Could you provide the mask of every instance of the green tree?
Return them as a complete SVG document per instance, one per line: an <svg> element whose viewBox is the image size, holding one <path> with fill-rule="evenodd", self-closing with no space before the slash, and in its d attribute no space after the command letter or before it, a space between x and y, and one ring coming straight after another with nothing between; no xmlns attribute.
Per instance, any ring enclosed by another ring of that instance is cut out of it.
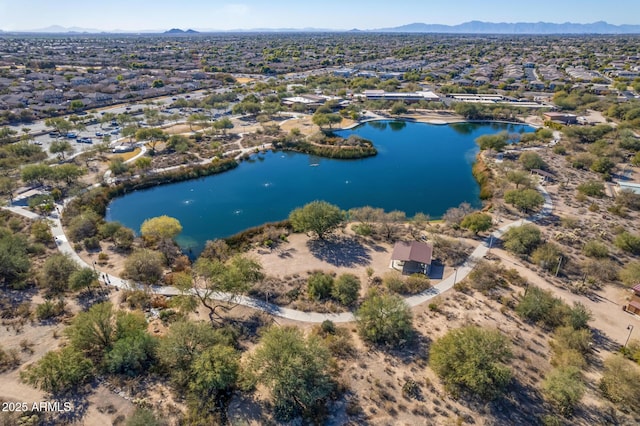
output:
<svg viewBox="0 0 640 426"><path fill-rule="evenodd" d="M75 271L70 275L69 280L69 285L70 289L74 291L78 291L84 289L90 290L98 284L98 275L95 271L90 268L85 267Z"/></svg>
<svg viewBox="0 0 640 426"><path fill-rule="evenodd" d="M358 277L352 274L346 273L339 276L335 281L331 294L333 298L337 300L342 304L346 306L352 305L358 298L361 285Z"/></svg>
<svg viewBox="0 0 640 426"><path fill-rule="evenodd" d="M539 209L544 203L544 197L537 191L533 189L514 189L516 190L505 191L504 198L505 202L513 205L523 212L527 212Z"/></svg>
<svg viewBox="0 0 640 426"><path fill-rule="evenodd" d="M269 389L275 410L276 417L280 420L289 420L300 414L312 414L323 405L334 388L330 375L331 359L330 353L319 337L312 335L306 338L298 328L292 327L280 327L272 326L263 335L257 348L248 361L246 369L248 383L254 385L259 382Z"/></svg>
<svg viewBox="0 0 640 426"><path fill-rule="evenodd" d="M59 141L55 141L51 143L49 150L50 153L55 154L59 154L64 161L65 157L65 154L73 153L74 150L70 143L66 140L61 140Z"/></svg>
<svg viewBox="0 0 640 426"><path fill-rule="evenodd" d="M19 287L27 276L31 266L31 262L28 254L29 246L25 238L20 234L14 233L5 228L0 227L0 287L10 286Z"/></svg>
<svg viewBox="0 0 640 426"><path fill-rule="evenodd" d="M396 115L406 114L408 111L406 106L404 102L397 102L392 105L391 110L390 109L391 114Z"/></svg>
<svg viewBox="0 0 640 426"><path fill-rule="evenodd" d="M295 209L290 213L289 218L294 229L298 232L314 232L320 240L324 239L326 235L338 227L344 221L344 213L336 206L323 201L314 201L300 208Z"/></svg>
<svg viewBox="0 0 640 426"><path fill-rule="evenodd" d="M154 155L157 144L161 141L166 139L166 135L162 129L158 128L144 128L138 129L135 133L135 137L137 141L147 141L151 148L151 155Z"/></svg>
<svg viewBox="0 0 640 426"><path fill-rule="evenodd" d="M21 173L21 177L23 181L31 185L43 185L45 181L51 177L53 173L52 168L44 164L32 164L30 165L26 165L22 168Z"/></svg>
<svg viewBox="0 0 640 426"><path fill-rule="evenodd" d="M43 266L39 281L46 289L51 294L58 294L66 291L69 287L69 280L72 274L78 270L78 265L73 261L69 255L60 253L55 253L47 258Z"/></svg>
<svg viewBox="0 0 640 426"><path fill-rule="evenodd" d="M209 317L212 323L220 322L222 318L217 310L229 310L228 304L233 303L239 295L243 294L254 284L263 279L262 266L258 261L248 257L238 255L225 262L201 257L195 262L194 267L196 278L204 281L200 286L192 281L185 290L192 291L205 308L209 309ZM214 301L213 294L221 295L225 296L222 301Z"/></svg>
<svg viewBox="0 0 640 426"><path fill-rule="evenodd" d="M498 331L484 329L474 326L467 326L457 329L451 330L445 336L435 341L431 347L429 355L429 362L431 367L442 380L448 391L457 394L464 390L487 400L495 399L501 395L512 378L512 370L506 365L512 359L511 345L508 339Z"/></svg>
<svg viewBox="0 0 640 426"><path fill-rule="evenodd" d="M483 135L477 138L476 137L476 142L479 146L481 150L488 150L501 151L507 146L508 142L508 136L506 132L502 132L495 135Z"/></svg>
<svg viewBox="0 0 640 426"><path fill-rule="evenodd" d="M238 381L240 369L239 354L234 348L224 345L216 345L205 350L195 358L191 365L191 379L188 385L192 400L198 401L199 411L209 411L211 405L220 406L220 397L223 393L232 390Z"/></svg>
<svg viewBox="0 0 640 426"><path fill-rule="evenodd" d="M80 100L72 100L69 105L70 109L73 111L78 111L83 109L84 107L84 103Z"/></svg>
<svg viewBox="0 0 640 426"><path fill-rule="evenodd" d="M323 272L318 272L313 274L308 278L307 283L307 288L308 294L311 299L317 300L321 300L326 299L330 297L333 289L334 281L333 277L331 275L322 273Z"/></svg>
<svg viewBox="0 0 640 426"><path fill-rule="evenodd" d="M540 156L540 155L535 152L531 151L524 151L520 156L518 160L526 170L540 169L544 170L548 167L544 160Z"/></svg>
<svg viewBox="0 0 640 426"><path fill-rule="evenodd" d="M165 263L165 260L163 255L157 251L145 249L135 250L125 261L124 270L127 278L147 284L156 284L161 280Z"/></svg>
<svg viewBox="0 0 640 426"><path fill-rule="evenodd" d="M78 166L74 164L62 164L52 168L52 180L56 181L60 181L64 182L68 186L69 186L77 182L79 178L87 172L83 168Z"/></svg>
<svg viewBox="0 0 640 426"><path fill-rule="evenodd" d="M67 347L61 350L48 352L44 357L21 373L21 378L28 383L44 391L54 394L60 394L77 390L78 386L85 384L92 378L93 363L87 359L79 352L72 347Z"/></svg>
<svg viewBox="0 0 640 426"><path fill-rule="evenodd" d="M520 170L514 170L507 173L507 180L512 183L516 184L516 190L521 185L528 188L532 186L532 181L528 173Z"/></svg>
<svg viewBox="0 0 640 426"><path fill-rule="evenodd" d="M117 176L123 174L127 172L129 168L128 166L120 156L116 156L118 157L115 157L110 161L109 168L112 173Z"/></svg>
<svg viewBox="0 0 640 426"><path fill-rule="evenodd" d="M542 387L544 395L560 412L563 416L570 416L573 412L574 407L579 403L584 393L585 387L580 369L574 366L569 366L552 370L547 376L543 382Z"/></svg>
<svg viewBox="0 0 640 426"><path fill-rule="evenodd" d="M528 224L509 228L506 233L501 237L504 242L504 247L511 252L520 255L526 255L532 252L542 241L542 236L539 228L532 224Z"/></svg>
<svg viewBox="0 0 640 426"><path fill-rule="evenodd" d="M474 212L464 217L460 225L461 228L468 229L476 234L486 231L490 229L492 225L492 217L485 213L478 212Z"/></svg>
<svg viewBox="0 0 640 426"><path fill-rule="evenodd" d="M162 366L171 376L172 381L179 390L187 390L189 381L193 378L192 364L208 349L214 347L232 347L235 343L231 335L224 329L213 329L209 323L180 320L171 324L166 335L160 339L157 355Z"/></svg>
<svg viewBox="0 0 640 426"><path fill-rule="evenodd" d="M358 332L363 339L374 344L401 345L410 339L413 334L412 316L411 311L402 298L394 295L379 294L373 290L367 296L356 313L356 317L358 325Z"/></svg>
<svg viewBox="0 0 640 426"><path fill-rule="evenodd" d="M172 240L182 232L182 226L178 220L166 215L156 217L145 220L142 224L140 230L142 236L156 242L165 239Z"/></svg>
<svg viewBox="0 0 640 426"><path fill-rule="evenodd" d="M45 244L49 244L52 242L53 238L49 224L44 220L37 220L32 223L30 230L31 235L35 241Z"/></svg>
<svg viewBox="0 0 640 426"><path fill-rule="evenodd" d="M126 251L130 250L133 244L135 236L133 231L130 228L122 227L115 232L113 236L113 240L115 245L118 250Z"/></svg>
<svg viewBox="0 0 640 426"><path fill-rule="evenodd" d="M106 354L104 360L105 370L112 374L120 374L135 377L148 370L150 366L154 364L155 360L155 352L157 344L156 339L147 333L146 330L137 330L134 332L130 331L124 336L116 340L111 348Z"/></svg>

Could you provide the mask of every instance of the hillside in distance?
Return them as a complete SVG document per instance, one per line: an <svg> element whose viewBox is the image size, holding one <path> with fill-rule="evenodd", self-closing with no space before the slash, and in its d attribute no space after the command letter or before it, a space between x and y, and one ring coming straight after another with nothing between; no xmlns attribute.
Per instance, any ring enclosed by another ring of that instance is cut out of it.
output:
<svg viewBox="0 0 640 426"><path fill-rule="evenodd" d="M640 25L615 25L602 21L584 24L578 23L554 23L544 22L528 23L524 22L512 23L496 23L477 21L471 21L456 25L446 25L436 24L414 23L397 27L376 29L371 31L382 32L428 33L480 34L640 34Z"/></svg>

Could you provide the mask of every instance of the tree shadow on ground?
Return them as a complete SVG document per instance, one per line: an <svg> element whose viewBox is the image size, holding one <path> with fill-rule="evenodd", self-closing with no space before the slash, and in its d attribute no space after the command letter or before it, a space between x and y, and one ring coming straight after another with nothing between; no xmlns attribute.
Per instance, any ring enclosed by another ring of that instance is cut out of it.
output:
<svg viewBox="0 0 640 426"><path fill-rule="evenodd" d="M368 252L369 250L359 242L352 238L346 237L332 237L334 238L323 240L311 240L307 242L308 248L314 257L337 267L350 267L366 265L370 263L371 257Z"/></svg>
<svg viewBox="0 0 640 426"><path fill-rule="evenodd" d="M540 424L540 418L548 411L548 407L545 403L538 389L525 385L518 380L514 379L507 389L507 394L488 404L489 410L495 421L495 424L524 425L536 425Z"/></svg>
<svg viewBox="0 0 640 426"><path fill-rule="evenodd" d="M93 287L90 291L86 290L81 291L77 296L77 300L79 304L84 310L88 310L91 306L97 303L105 302L109 299L110 289L101 285L100 287Z"/></svg>

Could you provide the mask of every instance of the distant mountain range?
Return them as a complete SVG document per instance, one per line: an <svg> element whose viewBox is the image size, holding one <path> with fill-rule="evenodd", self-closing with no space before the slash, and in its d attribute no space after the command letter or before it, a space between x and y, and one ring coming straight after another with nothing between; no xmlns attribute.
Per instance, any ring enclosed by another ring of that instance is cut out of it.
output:
<svg viewBox="0 0 640 426"><path fill-rule="evenodd" d="M179 35L192 35L204 33L225 32L360 32L372 33L376 32L387 33L434 33L457 34L526 34L537 35L560 34L640 34L640 25L615 25L602 21L584 24L578 23L552 23L544 22L528 23L524 22L516 23L496 23L476 21L471 21L456 25L451 25L416 23L396 27L362 30L358 29L344 30L317 28L264 28L227 30L201 29L197 31L192 29L184 30L174 28L167 31L159 30L146 30L132 31L114 30L106 31L87 28L54 26L26 31L0 31L4 33L38 33L61 34L65 33L74 34L82 33L91 34L156 34Z"/></svg>
<svg viewBox="0 0 640 426"><path fill-rule="evenodd" d="M640 33L640 25L613 25L603 21L585 24L565 22L567 23L550 23L546 22L528 23L495 23L476 21L471 21L456 25L447 25L416 23L390 28L383 28L370 31L385 32L426 33L480 34L636 34Z"/></svg>

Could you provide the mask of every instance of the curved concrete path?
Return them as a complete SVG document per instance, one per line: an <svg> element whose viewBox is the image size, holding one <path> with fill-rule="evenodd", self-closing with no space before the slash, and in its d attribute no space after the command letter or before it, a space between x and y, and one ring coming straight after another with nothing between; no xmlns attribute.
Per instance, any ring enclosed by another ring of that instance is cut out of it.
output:
<svg viewBox="0 0 640 426"><path fill-rule="evenodd" d="M551 197L543 186L538 187L546 200L540 212L528 218L515 221L501 227L490 234L472 253L462 265L457 268L455 274L451 275L436 285L419 294L405 298L405 302L411 307L418 306L451 289L455 283L463 280L473 269L477 262L486 256L493 241L500 238L509 228L537 221L549 215L553 208ZM212 298L216 300L227 301L263 311L272 315L301 322L320 323L326 320L330 320L336 323L343 323L355 321L355 317L352 312L336 313L329 313L307 312L281 307L271 303L246 296L235 296L225 293L213 293ZM50 221L52 232L59 250L71 256L79 265L95 269L95 265L85 262L75 251L64 233L58 213L54 213L46 218ZM130 289L140 286L113 275L100 273L101 280L118 289ZM151 286L152 291L157 294L169 296L182 295L181 291L173 287L163 286ZM6 209L23 216L33 219L39 218L40 216L22 207L3 207ZM59 211L59 205L55 211Z"/></svg>

